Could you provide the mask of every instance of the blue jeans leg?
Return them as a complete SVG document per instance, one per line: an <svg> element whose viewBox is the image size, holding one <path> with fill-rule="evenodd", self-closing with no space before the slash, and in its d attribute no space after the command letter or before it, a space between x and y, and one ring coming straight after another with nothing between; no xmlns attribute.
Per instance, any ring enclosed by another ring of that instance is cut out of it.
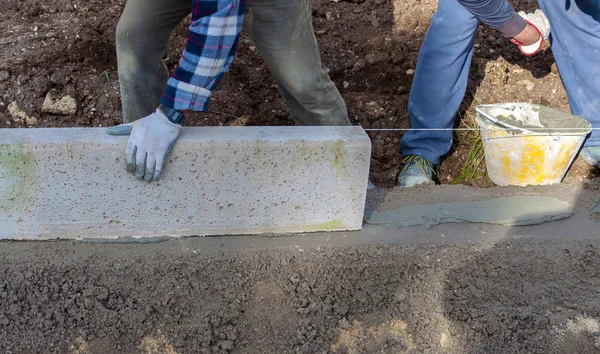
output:
<svg viewBox="0 0 600 354"><path fill-rule="evenodd" d="M573 114L578 115L589 121L593 128L600 129L600 2L596 0L539 0L540 6L549 20L551 27L552 50L564 85L568 95L570 107ZM585 143L585 146L600 146L600 131L594 130Z"/></svg>
<svg viewBox="0 0 600 354"><path fill-rule="evenodd" d="M432 22L422 45L410 94L408 110L412 128L422 129L453 128L455 116L465 94L476 35L479 25L479 20L455 0L439 0L438 8L432 19ZM441 131L408 131L401 140L402 151L404 156L417 155L422 157L434 164L439 164L440 158L450 150L452 142L452 131Z"/></svg>

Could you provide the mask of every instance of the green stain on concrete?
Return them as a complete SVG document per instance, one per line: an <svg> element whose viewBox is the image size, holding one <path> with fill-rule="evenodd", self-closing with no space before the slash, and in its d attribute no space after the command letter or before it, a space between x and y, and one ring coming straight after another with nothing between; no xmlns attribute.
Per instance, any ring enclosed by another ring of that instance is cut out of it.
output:
<svg viewBox="0 0 600 354"><path fill-rule="evenodd" d="M28 197L33 190L37 180L35 161L33 153L26 151L21 143L16 145L0 145L0 210L5 212L24 207Z"/></svg>
<svg viewBox="0 0 600 354"><path fill-rule="evenodd" d="M341 165L340 158L339 156L335 156L333 166L336 173L340 176L344 173L343 168Z"/></svg>
<svg viewBox="0 0 600 354"><path fill-rule="evenodd" d="M66 143L67 156L70 158L72 158L72 155L69 143Z"/></svg>
<svg viewBox="0 0 600 354"><path fill-rule="evenodd" d="M256 141L255 152L254 154L256 159L258 160L260 157L261 152L260 141Z"/></svg>
<svg viewBox="0 0 600 354"><path fill-rule="evenodd" d="M307 227L307 231L311 232L322 231L334 231L344 229L346 228L342 222L334 219L328 222L314 225Z"/></svg>
<svg viewBox="0 0 600 354"><path fill-rule="evenodd" d="M347 172L345 166L345 162L346 152L344 148L344 140L336 140L334 144L334 154L335 154L333 162L333 168L337 175L344 178L348 177Z"/></svg>

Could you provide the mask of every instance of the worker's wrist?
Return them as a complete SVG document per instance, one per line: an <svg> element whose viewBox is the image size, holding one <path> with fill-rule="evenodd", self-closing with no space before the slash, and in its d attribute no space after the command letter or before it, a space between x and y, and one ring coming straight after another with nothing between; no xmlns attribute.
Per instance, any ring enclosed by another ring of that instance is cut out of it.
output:
<svg viewBox="0 0 600 354"><path fill-rule="evenodd" d="M163 104L161 104L158 108L158 110L162 112L167 118L171 123L178 124L182 124L183 120L189 116L189 111L181 111L167 106Z"/></svg>
<svg viewBox="0 0 600 354"><path fill-rule="evenodd" d="M527 56L531 56L537 53L541 50L543 43L544 37L540 29L535 25L527 20L528 25L526 29L522 33L515 37L510 39L514 44L518 45L519 49L523 54Z"/></svg>
<svg viewBox="0 0 600 354"><path fill-rule="evenodd" d="M520 33L513 37L519 43L524 46L528 46L539 42L540 38L542 37L539 30L532 25L528 23L525 29Z"/></svg>

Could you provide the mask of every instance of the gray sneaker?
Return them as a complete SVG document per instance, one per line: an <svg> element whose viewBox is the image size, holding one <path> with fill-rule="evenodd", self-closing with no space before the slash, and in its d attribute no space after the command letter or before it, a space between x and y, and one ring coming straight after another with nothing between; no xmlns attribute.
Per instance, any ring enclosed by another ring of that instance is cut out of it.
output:
<svg viewBox="0 0 600 354"><path fill-rule="evenodd" d="M404 167L398 178L398 187L412 187L421 184L433 184L433 165L429 161L422 157L415 155L409 155L403 159Z"/></svg>
<svg viewBox="0 0 600 354"><path fill-rule="evenodd" d="M582 149L580 155L583 160L590 165L600 167L600 146L596 146L592 147L586 147Z"/></svg>

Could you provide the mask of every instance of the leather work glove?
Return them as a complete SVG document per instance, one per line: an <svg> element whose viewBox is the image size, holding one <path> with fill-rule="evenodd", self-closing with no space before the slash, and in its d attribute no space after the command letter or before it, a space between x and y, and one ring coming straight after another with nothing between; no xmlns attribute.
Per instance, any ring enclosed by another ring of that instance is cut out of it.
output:
<svg viewBox="0 0 600 354"><path fill-rule="evenodd" d="M177 139L182 126L171 122L158 108L155 112L132 123L123 124L113 127L107 129L107 134L112 135L130 135L127 143L125 152L126 158L126 171L132 173L138 178L150 182L159 178L161 172L164 168L167 156L171 150Z"/></svg>
<svg viewBox="0 0 600 354"><path fill-rule="evenodd" d="M517 13L530 25L536 29L540 36L540 39L535 43L526 46L514 39L511 39L512 42L518 45L520 50L523 54L527 56L531 56L537 53L541 48L544 40L548 39L550 32L550 25L548 20L542 10L538 9L533 13L525 13L523 10Z"/></svg>

